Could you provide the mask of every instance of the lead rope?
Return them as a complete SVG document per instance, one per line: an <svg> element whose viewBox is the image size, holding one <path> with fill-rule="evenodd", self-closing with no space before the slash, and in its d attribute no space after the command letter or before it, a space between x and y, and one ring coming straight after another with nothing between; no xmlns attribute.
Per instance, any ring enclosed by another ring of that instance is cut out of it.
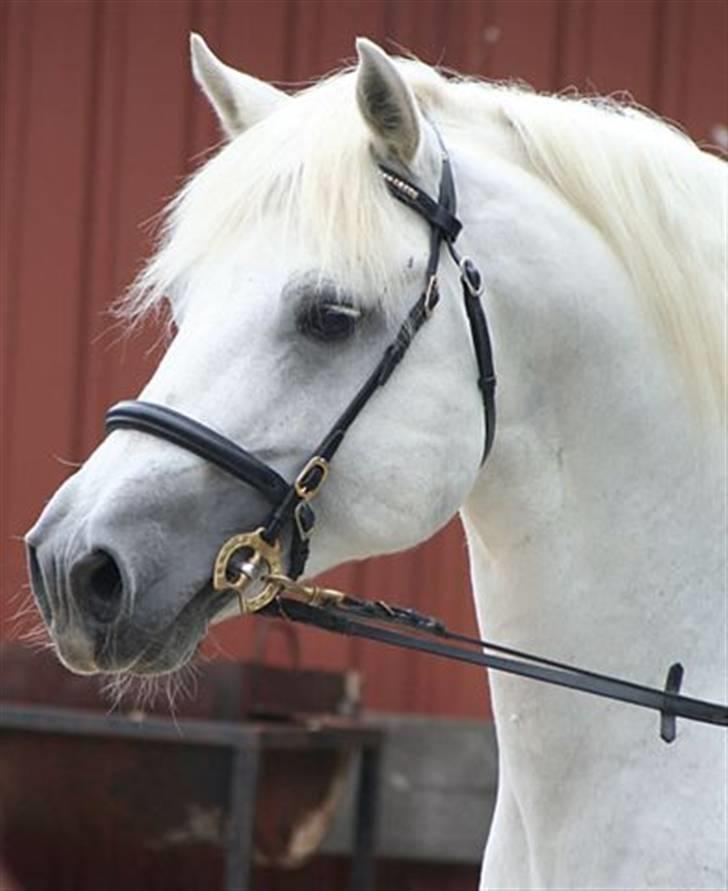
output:
<svg viewBox="0 0 728 891"><path fill-rule="evenodd" d="M283 575L270 575L266 580L277 588L276 598L259 611L263 615L313 626L320 629L424 652L444 658L465 662L657 711L660 715L660 736L667 744L675 740L677 717L728 728L728 706L679 695L684 669L678 662L670 666L664 689L658 689L595 672L562 662L451 631L440 621L416 610L384 602L360 599L331 588L302 584ZM393 632L386 625L405 627L410 633ZM446 645L439 640L454 641L463 646Z"/></svg>

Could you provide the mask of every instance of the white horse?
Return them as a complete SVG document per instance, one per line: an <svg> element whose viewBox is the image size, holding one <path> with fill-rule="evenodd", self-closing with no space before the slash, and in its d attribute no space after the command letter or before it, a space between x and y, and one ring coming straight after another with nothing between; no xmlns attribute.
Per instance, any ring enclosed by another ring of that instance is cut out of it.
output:
<svg viewBox="0 0 728 891"><path fill-rule="evenodd" d="M459 510L465 524L480 626L492 639L660 687L672 660L684 662L688 695L726 700L725 511L721 197L725 195L725 167L678 132L644 113L607 102L554 97L443 76L420 62L391 58L367 40L358 41L359 65L292 96L221 64L196 36L192 44L193 70L230 139L192 179L172 205L162 244L133 289L126 310L131 317L169 298L178 333L141 397L180 410L243 444L290 480L367 375L421 289L428 249L426 224L389 195L376 163L387 162L436 195L441 170L435 124L452 159L464 229L458 244L483 270L499 378L499 427L493 454L481 470L484 414L455 265L441 262L441 301L386 386L371 399L337 453L318 503L309 572L422 542ZM500 754L499 795L482 871L482 888L718 889L726 884L726 739L720 729L681 721L674 745L660 742L653 713L498 674L490 680ZM173 670L191 657L214 615L209 589L210 566L222 541L235 531L254 528L267 508L260 496L185 450L135 431L116 431L57 493L28 537L33 588L61 658L73 671L152 673Z"/></svg>

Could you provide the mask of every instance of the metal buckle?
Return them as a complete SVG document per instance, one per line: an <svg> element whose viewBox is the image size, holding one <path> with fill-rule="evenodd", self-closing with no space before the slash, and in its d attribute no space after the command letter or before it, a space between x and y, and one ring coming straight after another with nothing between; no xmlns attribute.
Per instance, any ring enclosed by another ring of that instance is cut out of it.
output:
<svg viewBox="0 0 728 891"><path fill-rule="evenodd" d="M272 576L272 581L278 586L278 590L295 596L314 606L322 607L342 605L347 599L348 595L335 589L303 584L286 576Z"/></svg>
<svg viewBox="0 0 728 891"><path fill-rule="evenodd" d="M470 257L466 256L462 256L458 261L462 281L471 297L478 298L484 293L484 283L480 272Z"/></svg>
<svg viewBox="0 0 728 891"><path fill-rule="evenodd" d="M282 574L282 558L280 545L278 541L271 543L263 538L264 527L260 527L253 532L241 533L231 537L221 547L216 557L213 569L213 587L215 591L233 590L237 593L241 614L256 612L272 601L280 588L277 584L267 581L261 592L254 596L245 597L244 592L252 583ZM230 562L233 555L241 551L251 551L249 555L238 569L236 578L230 579Z"/></svg>
<svg viewBox="0 0 728 891"><path fill-rule="evenodd" d="M307 541L310 537L313 527L313 523L307 527L305 522L302 517L303 511L307 504L306 500L299 502L294 509L293 514L294 520L299 537L303 541ZM312 511L309 506L309 511Z"/></svg>
<svg viewBox="0 0 728 891"><path fill-rule="evenodd" d="M320 456L313 456L299 473L294 483L294 489L299 498L305 502L311 500L316 494L328 475L329 468L328 461ZM306 478L312 471L317 469L321 472L318 481L313 485L307 484Z"/></svg>
<svg viewBox="0 0 728 891"><path fill-rule="evenodd" d="M425 317L429 318L434 310L439 299L439 293L437 275L435 272L430 278L427 284L424 297L424 309Z"/></svg>

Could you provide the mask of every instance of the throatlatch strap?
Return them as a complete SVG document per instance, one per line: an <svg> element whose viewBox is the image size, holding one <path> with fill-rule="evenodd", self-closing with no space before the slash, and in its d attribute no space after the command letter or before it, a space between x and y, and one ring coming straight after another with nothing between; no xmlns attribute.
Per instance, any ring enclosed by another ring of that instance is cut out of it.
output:
<svg viewBox="0 0 728 891"><path fill-rule="evenodd" d="M379 165L391 194L403 203L422 215L430 224L430 253L426 274L427 281L431 284L431 298L426 309L430 312L439 299L436 275L442 241L446 242L453 259L460 266L464 301L478 368L478 385L481 391L485 418L485 436L481 465L485 463L494 443L496 424L495 388L496 381L491 340L486 316L480 301L480 288L473 288L472 275L476 276L480 285L480 276L470 260L463 261L453 244L462 227L455 214L457 201L454 180L449 159L440 140L443 151L441 176L437 203L411 182L384 165ZM386 370L385 381L404 353L405 347ZM417 326L427 317L427 312ZM420 307L419 301L414 310Z"/></svg>
<svg viewBox="0 0 728 891"><path fill-rule="evenodd" d="M469 293L464 283L464 301L474 345L479 374L478 385L481 391L484 407L485 431L485 440L481 463L484 464L493 446L496 426L496 405L495 401L496 377L493 358L491 341L486 317L479 298Z"/></svg>

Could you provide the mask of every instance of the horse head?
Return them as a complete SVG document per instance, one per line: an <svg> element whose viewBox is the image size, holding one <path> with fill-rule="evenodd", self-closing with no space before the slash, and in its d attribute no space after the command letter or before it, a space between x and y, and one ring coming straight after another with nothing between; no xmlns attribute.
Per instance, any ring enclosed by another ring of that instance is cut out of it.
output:
<svg viewBox="0 0 728 891"><path fill-rule="evenodd" d="M429 222L393 198L379 165L437 197L444 161L440 139L410 80L425 98L440 76L415 62L395 62L371 42L360 40L358 67L293 97L223 65L197 36L192 41L193 70L228 136L227 144L185 187L171 208L162 246L138 281L127 308L133 315L168 297L176 329L174 340L140 398L190 417L240 446L287 481L294 479L398 333L407 338L407 313L422 292L432 252ZM216 596L210 584L211 568L221 544L237 531L258 528L271 507L262 495L189 451L132 430L116 429L54 497L27 538L33 588L62 660L74 671L169 672L190 658L210 623L230 613L229 597ZM339 446L328 481L315 501L317 518L308 570L314 574L349 559L404 549L427 538L452 517L469 493L480 469L484 419L475 357L454 263L440 263L437 286L440 301L390 380L369 400ZM280 531L284 560L292 546L293 522Z"/></svg>

